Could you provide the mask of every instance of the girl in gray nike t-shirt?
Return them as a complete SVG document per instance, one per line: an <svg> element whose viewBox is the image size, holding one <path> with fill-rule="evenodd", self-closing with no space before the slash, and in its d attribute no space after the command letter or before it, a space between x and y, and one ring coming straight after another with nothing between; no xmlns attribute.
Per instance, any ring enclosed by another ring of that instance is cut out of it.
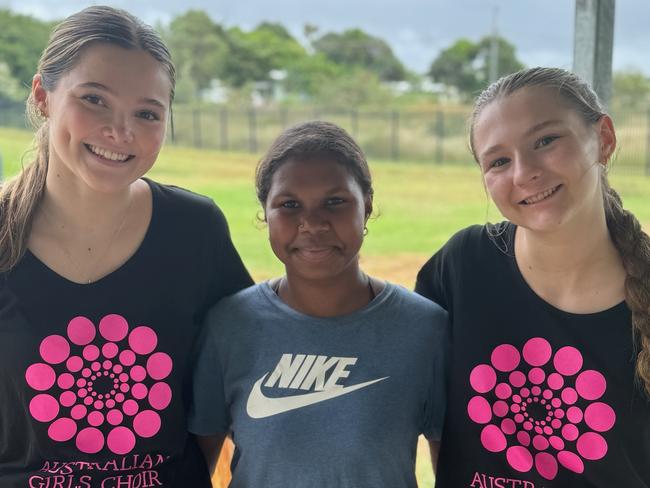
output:
<svg viewBox="0 0 650 488"><path fill-rule="evenodd" d="M272 249L285 266L286 274L281 278L258 284L220 302L209 314L196 365L189 429L197 434L212 470L225 437L230 435L235 445L231 487L299 488L327 487L348 488L416 488L415 458L418 435L424 434L429 440L435 466L445 404L445 355L447 339L446 314L441 308L403 288L368 276L359 267L359 253L372 211L373 191L369 169L362 151L347 133L331 123L311 122L288 129L273 144L257 168L256 184Z"/></svg>

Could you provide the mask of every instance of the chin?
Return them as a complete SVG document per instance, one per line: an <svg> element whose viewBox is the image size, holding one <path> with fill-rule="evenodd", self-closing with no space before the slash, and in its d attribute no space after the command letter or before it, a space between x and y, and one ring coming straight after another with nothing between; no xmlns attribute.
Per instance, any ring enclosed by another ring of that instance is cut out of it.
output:
<svg viewBox="0 0 650 488"><path fill-rule="evenodd" d="M528 230L532 232L545 233L549 233L557 231L562 229L565 225L564 219L560 218L553 219L541 219L534 221L530 221L530 220L519 223L517 225Z"/></svg>
<svg viewBox="0 0 650 488"><path fill-rule="evenodd" d="M118 173L90 171L87 171L80 176L87 186L99 193L106 194L117 193L122 192L144 175L145 173L140 171L136 173L132 172L126 172L119 174Z"/></svg>
<svg viewBox="0 0 650 488"><path fill-rule="evenodd" d="M121 179L113 178L85 178L84 180L87 186L97 193L108 195L123 192L132 184L139 178L132 179L120 178Z"/></svg>

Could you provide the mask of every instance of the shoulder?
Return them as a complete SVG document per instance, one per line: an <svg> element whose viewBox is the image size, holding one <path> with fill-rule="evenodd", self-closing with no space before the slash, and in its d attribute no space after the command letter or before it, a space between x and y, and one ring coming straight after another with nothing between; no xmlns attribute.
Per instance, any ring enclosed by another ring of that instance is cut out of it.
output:
<svg viewBox="0 0 650 488"><path fill-rule="evenodd" d="M449 252L477 245L482 245L489 241L490 236L493 232L493 228L498 228L506 223L501 224L473 225L465 228L455 233L441 249Z"/></svg>
<svg viewBox="0 0 650 488"><path fill-rule="evenodd" d="M176 186L163 184L147 179L147 181L151 189L156 210L161 210L178 218L187 219L192 222L197 220L202 221L218 220L226 222L222 212L211 198Z"/></svg>
<svg viewBox="0 0 650 488"><path fill-rule="evenodd" d="M252 318L262 316L267 307L267 300L262 289L265 284L262 283L250 286L222 299L211 307L206 317L207 326L211 328L220 328L232 326L240 327L243 322L249 322Z"/></svg>
<svg viewBox="0 0 650 488"><path fill-rule="evenodd" d="M415 288L418 293L441 304L443 308L449 310L453 296L452 290L466 286L468 277L474 277L478 271L492 267L494 263L502 263L503 257L512 252L511 243L514 232L514 225L508 222L503 222L498 224L474 225L461 230L452 236L423 266L418 273Z"/></svg>
<svg viewBox="0 0 650 488"><path fill-rule="evenodd" d="M412 321L420 322L424 320L442 324L446 323L447 319L447 313L439 304L412 291L411 291L400 285L387 283L387 286L391 287L396 300L392 303L397 303L400 309L400 316L407 317Z"/></svg>
<svg viewBox="0 0 650 488"><path fill-rule="evenodd" d="M440 249L431 259L429 263L442 260L450 261L459 260L467 264L473 258L477 258L487 253L491 253L499 250L506 254L511 253L511 242L514 232L515 226L509 222L505 221L495 224L477 225L473 225L463 229L454 234Z"/></svg>

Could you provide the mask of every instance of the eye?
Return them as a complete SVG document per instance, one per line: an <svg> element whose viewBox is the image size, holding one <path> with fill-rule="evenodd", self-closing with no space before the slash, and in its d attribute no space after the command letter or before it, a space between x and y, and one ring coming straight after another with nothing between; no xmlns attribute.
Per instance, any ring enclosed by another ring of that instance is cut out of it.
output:
<svg viewBox="0 0 650 488"><path fill-rule="evenodd" d="M330 206L334 206L339 205L345 202L346 201L342 198L338 197L331 197L326 200L326 205Z"/></svg>
<svg viewBox="0 0 650 488"><path fill-rule="evenodd" d="M93 94L86 94L81 97L81 100L82 99L93 105L105 105L103 98L97 95Z"/></svg>
<svg viewBox="0 0 650 488"><path fill-rule="evenodd" d="M299 208L299 204L297 201L293 200L288 200L280 203L280 207L288 209L294 209Z"/></svg>
<svg viewBox="0 0 650 488"><path fill-rule="evenodd" d="M486 171L491 169L494 168L498 168L505 165L510 162L510 159L505 157L489 161L486 164Z"/></svg>
<svg viewBox="0 0 650 488"><path fill-rule="evenodd" d="M535 142L534 148L536 149L550 145L553 141L559 138L559 136L551 135L547 136L545 136L539 139Z"/></svg>
<svg viewBox="0 0 650 488"><path fill-rule="evenodd" d="M152 121L156 121L160 120L160 116L156 113L148 110L142 110L144 111L137 112L136 116L145 120Z"/></svg>

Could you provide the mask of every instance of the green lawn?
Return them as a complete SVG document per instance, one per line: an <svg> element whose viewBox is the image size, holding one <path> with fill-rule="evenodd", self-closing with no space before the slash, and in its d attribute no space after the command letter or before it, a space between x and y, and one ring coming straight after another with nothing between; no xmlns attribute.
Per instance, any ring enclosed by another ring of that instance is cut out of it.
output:
<svg viewBox="0 0 650 488"><path fill-rule="evenodd" d="M477 168L470 164L466 166L399 162L370 161L375 183L375 218L369 223L369 234L364 245L362 261L365 269L378 276L411 287L418 269L430 255L444 243L456 230L473 223L499 220L498 211L487 200ZM256 157L251 155L166 146L150 175L159 181L176 184L210 196L221 206L229 221L232 235L236 245L250 271L259 280L280 274L281 268L269 249L264 225L257 220L259 209L255 198L253 179ZM612 184L623 196L626 206L636 214L646 229L650 229L650 178L639 175L617 174L615 167L612 173ZM15 174L20 167L21 157L30 144L31 134L24 131L0 128L0 152L3 156L5 175ZM430 487L434 483L426 450L422 444L417 469L421 487Z"/></svg>
<svg viewBox="0 0 650 488"><path fill-rule="evenodd" d="M466 166L400 162L372 161L371 163L375 184L375 216L369 225L369 234L363 249L363 264L368 271L411 287L418 267L457 230L469 224L500 220L500 216L493 204L488 203L477 168L470 164ZM268 246L264 225L256 219L259 213L253 186L254 168L258 157L249 154L229 153L172 146L166 146L150 175L157 180L176 184L211 196L222 208L229 221L234 241L248 267L258 280L281 273L281 268ZM650 178L641 175L617 174L615 167L612 173L612 183L622 194L626 204L639 218L646 229L650 228ZM4 158L5 174L14 174L20 166L21 157L31 142L30 132L0 128L0 152Z"/></svg>

